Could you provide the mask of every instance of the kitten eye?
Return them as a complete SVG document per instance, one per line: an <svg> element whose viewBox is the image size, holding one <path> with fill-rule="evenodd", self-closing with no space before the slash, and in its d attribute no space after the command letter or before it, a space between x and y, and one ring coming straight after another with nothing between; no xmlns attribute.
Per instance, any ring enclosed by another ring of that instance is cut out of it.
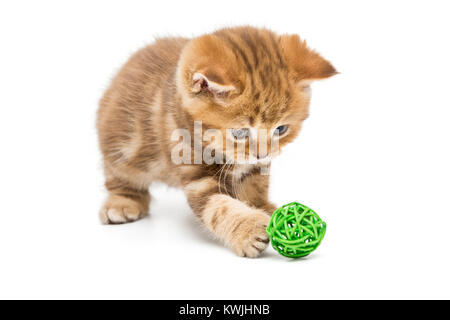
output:
<svg viewBox="0 0 450 320"><path fill-rule="evenodd" d="M233 129L232 132L233 137L237 140L241 140L247 138L249 135L249 129L245 128L242 128L238 129Z"/></svg>
<svg viewBox="0 0 450 320"><path fill-rule="evenodd" d="M274 132L274 136L280 136L287 132L288 127L287 125L283 125L278 127L277 127Z"/></svg>

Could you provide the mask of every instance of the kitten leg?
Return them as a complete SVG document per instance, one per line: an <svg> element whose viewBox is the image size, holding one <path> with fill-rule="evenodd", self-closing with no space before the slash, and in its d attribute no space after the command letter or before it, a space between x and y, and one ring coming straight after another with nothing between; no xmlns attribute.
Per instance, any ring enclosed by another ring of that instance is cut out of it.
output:
<svg viewBox="0 0 450 320"><path fill-rule="evenodd" d="M277 208L276 205L269 201L268 197L269 183L269 175L262 175L258 173L247 177L241 182L239 188L237 188L238 194L238 198L245 202L249 205L264 210L270 217Z"/></svg>
<svg viewBox="0 0 450 320"><path fill-rule="evenodd" d="M100 211L100 219L103 224L120 224L135 221L147 215L150 201L150 195L147 189L137 189L125 181L113 177L109 177L105 184L109 194L108 198Z"/></svg>
<svg viewBox="0 0 450 320"><path fill-rule="evenodd" d="M206 177L189 183L185 186L185 190L190 206L206 227L210 231L235 252L237 255L247 257L258 257L267 246L269 241L266 231L270 218L264 210L253 208L241 201L224 194L219 194L218 183L213 177Z"/></svg>

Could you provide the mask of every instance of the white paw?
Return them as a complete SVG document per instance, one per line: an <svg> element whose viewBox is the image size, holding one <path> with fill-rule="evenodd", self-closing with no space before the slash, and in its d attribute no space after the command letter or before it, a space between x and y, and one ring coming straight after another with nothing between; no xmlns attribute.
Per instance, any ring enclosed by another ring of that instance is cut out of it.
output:
<svg viewBox="0 0 450 320"><path fill-rule="evenodd" d="M130 199L122 199L119 201L107 201L100 211L100 219L103 224L121 224L135 221L147 215L147 213L140 210L139 204Z"/></svg>
<svg viewBox="0 0 450 320"><path fill-rule="evenodd" d="M232 234L231 247L235 253L239 256L253 258L258 257L265 249L268 246L269 238L266 232L266 229L271 217L264 213L258 213L242 217L242 221L236 221L236 224L233 228Z"/></svg>

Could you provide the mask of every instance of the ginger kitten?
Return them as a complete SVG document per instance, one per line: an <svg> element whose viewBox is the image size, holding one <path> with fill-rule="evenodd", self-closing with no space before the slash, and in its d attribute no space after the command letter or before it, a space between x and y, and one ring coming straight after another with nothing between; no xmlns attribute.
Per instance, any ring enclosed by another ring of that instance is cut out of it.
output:
<svg viewBox="0 0 450 320"><path fill-rule="evenodd" d="M249 27L225 28L194 39L178 38L160 39L133 55L116 77L100 102L97 124L101 150L103 155L108 198L100 212L101 221L106 224L128 223L148 215L150 198L149 187L153 181L161 181L184 190L191 208L205 226L239 256L256 257L265 249L269 241L265 231L271 214L277 208L268 199L270 159L277 155L280 149L295 138L308 114L310 95L309 85L311 81L330 77L336 74L334 67L317 53L309 49L297 35L278 35L268 30ZM179 130L189 135L182 143L174 138ZM205 139L201 134L206 131L218 134L214 139ZM215 162L206 162L202 157L209 151ZM184 151L183 162L173 160L180 151ZM259 139L257 149L250 146ZM196 124L200 124L202 131L196 130Z"/></svg>

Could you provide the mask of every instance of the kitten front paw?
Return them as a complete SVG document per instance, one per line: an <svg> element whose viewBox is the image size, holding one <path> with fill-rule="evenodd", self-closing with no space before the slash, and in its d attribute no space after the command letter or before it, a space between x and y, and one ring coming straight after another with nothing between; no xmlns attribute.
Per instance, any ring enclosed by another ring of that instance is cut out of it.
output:
<svg viewBox="0 0 450 320"><path fill-rule="evenodd" d="M274 206L276 205L272 203L268 203L264 205L261 209L262 209L270 216L272 216L273 212L276 211L278 207L276 206Z"/></svg>
<svg viewBox="0 0 450 320"><path fill-rule="evenodd" d="M266 232L267 225L269 224L270 218L265 212L258 212L258 213L242 216L242 220L238 220L233 228L231 236L231 247L238 256L253 258L257 257L262 253L269 243L269 238Z"/></svg>
<svg viewBox="0 0 450 320"><path fill-rule="evenodd" d="M103 224L121 224L135 221L147 215L147 212L141 203L129 198L118 196L111 196L106 202L100 211L100 219Z"/></svg>

